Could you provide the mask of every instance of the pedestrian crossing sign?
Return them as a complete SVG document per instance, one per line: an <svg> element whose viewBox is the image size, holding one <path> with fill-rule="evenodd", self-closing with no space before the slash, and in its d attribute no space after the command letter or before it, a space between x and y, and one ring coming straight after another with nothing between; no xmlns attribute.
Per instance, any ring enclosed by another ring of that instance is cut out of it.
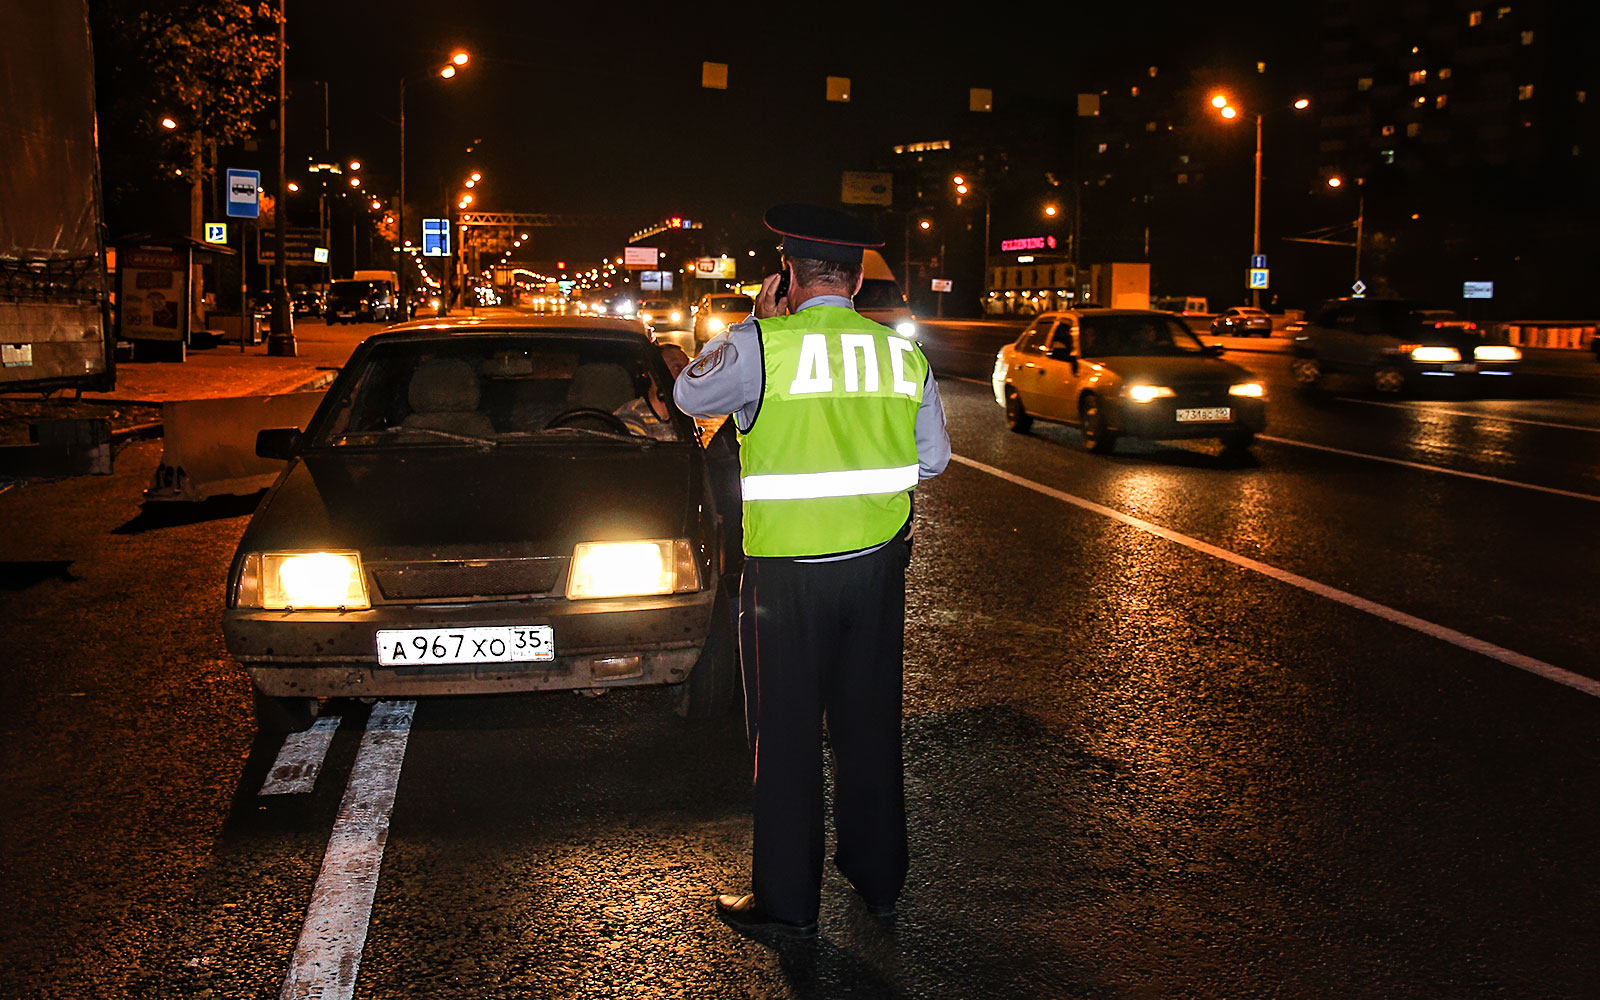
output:
<svg viewBox="0 0 1600 1000"><path fill-rule="evenodd" d="M1263 267L1249 269L1248 282L1248 288L1256 290L1267 289L1269 286L1269 269Z"/></svg>

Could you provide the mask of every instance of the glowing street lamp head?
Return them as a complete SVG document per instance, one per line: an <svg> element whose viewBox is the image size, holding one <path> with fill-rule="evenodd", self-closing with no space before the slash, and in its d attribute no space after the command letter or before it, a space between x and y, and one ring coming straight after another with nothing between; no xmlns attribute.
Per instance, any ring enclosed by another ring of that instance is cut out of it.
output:
<svg viewBox="0 0 1600 1000"><path fill-rule="evenodd" d="M301 189L297 182L289 182L287 185L287 190L292 193L297 192Z"/></svg>
<svg viewBox="0 0 1600 1000"><path fill-rule="evenodd" d="M1044 214L1048 217L1053 217L1057 215L1059 209L1054 205L1047 205L1044 210Z"/></svg>
<svg viewBox="0 0 1600 1000"><path fill-rule="evenodd" d="M1228 106L1228 102L1227 97L1221 94L1217 94L1211 98L1211 102L1212 106L1220 110Z"/></svg>
<svg viewBox="0 0 1600 1000"><path fill-rule="evenodd" d="M464 186L469 189L475 187L476 181L471 179L470 179L465 182Z"/></svg>
<svg viewBox="0 0 1600 1000"><path fill-rule="evenodd" d="M1327 179L1327 185L1331 188L1337 188L1341 186L1343 182L1341 177L1337 176L1332 176Z"/></svg>
<svg viewBox="0 0 1600 1000"><path fill-rule="evenodd" d="M1223 118L1231 120L1237 116L1237 110L1230 106L1221 107L1220 113Z"/></svg>
<svg viewBox="0 0 1600 1000"><path fill-rule="evenodd" d="M955 175L952 179L953 184L959 187L965 185L965 178L961 175Z"/></svg>
<svg viewBox="0 0 1600 1000"><path fill-rule="evenodd" d="M363 165L361 161L357 160L352 160L349 165L349 169L353 171L359 171Z"/></svg>
<svg viewBox="0 0 1600 1000"><path fill-rule="evenodd" d="M919 227L924 230L927 230L931 228L931 221L924 219L919 222Z"/></svg>
<svg viewBox="0 0 1600 1000"><path fill-rule="evenodd" d="M962 184L957 184L956 189L957 193L963 195L967 193L969 189L966 185Z"/></svg>
<svg viewBox="0 0 1600 1000"><path fill-rule="evenodd" d="M470 57L468 53L464 51L458 51L451 56L451 63L458 67L465 66L469 61Z"/></svg>
<svg viewBox="0 0 1600 1000"><path fill-rule="evenodd" d="M159 123L162 128L169 131L177 129L177 123L172 117L164 117L160 119Z"/></svg>
<svg viewBox="0 0 1600 1000"><path fill-rule="evenodd" d="M1302 98L1295 101L1294 106L1295 109L1302 110L1307 109L1310 105L1310 100L1306 98Z"/></svg>
<svg viewBox="0 0 1600 1000"><path fill-rule="evenodd" d="M481 173L475 171L470 174L470 180L475 183L481 180Z"/></svg>
<svg viewBox="0 0 1600 1000"><path fill-rule="evenodd" d="M361 179L357 177L351 177L349 183L352 188L359 188L361 185Z"/></svg>
<svg viewBox="0 0 1600 1000"><path fill-rule="evenodd" d="M439 71L439 75L444 79L452 79L456 74L456 68L452 65L446 65Z"/></svg>

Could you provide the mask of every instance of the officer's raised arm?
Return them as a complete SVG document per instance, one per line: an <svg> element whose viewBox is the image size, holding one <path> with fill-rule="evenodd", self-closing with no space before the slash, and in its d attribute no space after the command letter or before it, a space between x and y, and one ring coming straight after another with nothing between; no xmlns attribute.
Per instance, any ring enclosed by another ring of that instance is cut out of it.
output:
<svg viewBox="0 0 1600 1000"><path fill-rule="evenodd" d="M748 319L735 324L706 343L697 357L679 374L674 384L673 395L678 406L688 414L699 417L718 417L734 413L739 428L747 428L760 399L762 362L759 334L755 321Z"/></svg>

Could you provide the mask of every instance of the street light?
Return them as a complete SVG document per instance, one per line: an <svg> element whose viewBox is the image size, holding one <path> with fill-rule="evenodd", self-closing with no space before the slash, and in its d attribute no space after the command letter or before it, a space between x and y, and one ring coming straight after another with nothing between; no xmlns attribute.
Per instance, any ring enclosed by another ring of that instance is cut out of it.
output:
<svg viewBox="0 0 1600 1000"><path fill-rule="evenodd" d="M159 123L162 128L170 131L177 129L177 123L172 117L163 117Z"/></svg>
<svg viewBox="0 0 1600 1000"><path fill-rule="evenodd" d="M1261 252L1260 226L1261 214L1262 148L1262 122L1266 111L1258 111L1255 115L1254 194L1254 202L1252 256L1259 256ZM1213 96L1210 103L1224 119L1232 120L1239 114L1225 95L1219 93ZM1310 99L1300 98L1293 103L1292 108L1296 110L1304 110L1310 107ZM1251 288L1252 306L1260 308L1260 289ZM1276 108L1268 110L1281 110Z"/></svg>
<svg viewBox="0 0 1600 1000"><path fill-rule="evenodd" d="M407 76L402 74L399 83L399 118L400 142L399 199L397 236L404 243L406 229L406 130L405 99ZM457 51L451 56L450 63L438 74L448 80L455 75L455 67L466 65L470 57L465 51ZM400 278L400 294L402 302L408 302L408 273L403 269Z"/></svg>

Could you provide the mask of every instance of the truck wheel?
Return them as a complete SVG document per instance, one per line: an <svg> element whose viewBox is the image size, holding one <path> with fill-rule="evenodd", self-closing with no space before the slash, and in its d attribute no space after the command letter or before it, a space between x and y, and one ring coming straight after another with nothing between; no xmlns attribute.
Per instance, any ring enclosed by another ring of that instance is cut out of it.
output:
<svg viewBox="0 0 1600 1000"><path fill-rule="evenodd" d="M740 682L736 627L730 603L720 588L713 607L711 627L705 647L687 679L676 686L675 711L681 717L689 719L708 719L722 716L732 708Z"/></svg>
<svg viewBox="0 0 1600 1000"><path fill-rule="evenodd" d="M1114 450L1117 436L1109 430L1097 395L1090 393L1084 395L1080 402L1081 427L1086 449L1097 454L1107 454Z"/></svg>
<svg viewBox="0 0 1600 1000"><path fill-rule="evenodd" d="M265 732L278 733L300 732L310 727L318 715L318 700L313 697L280 697L266 695L252 687L254 713L259 729Z"/></svg>

